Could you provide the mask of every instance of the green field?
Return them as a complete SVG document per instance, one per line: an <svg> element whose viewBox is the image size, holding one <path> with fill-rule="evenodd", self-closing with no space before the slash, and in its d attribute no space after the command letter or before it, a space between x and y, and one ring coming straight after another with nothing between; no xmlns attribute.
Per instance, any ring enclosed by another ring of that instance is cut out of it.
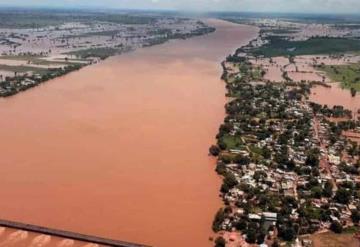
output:
<svg viewBox="0 0 360 247"><path fill-rule="evenodd" d="M44 74L48 72L49 71L45 68L39 68L28 66L16 66L4 65L0 65L0 70L2 70L19 73L33 72L34 73Z"/></svg>
<svg viewBox="0 0 360 247"><path fill-rule="evenodd" d="M286 40L282 37L278 36L269 36L269 43L261 47L253 49L251 53L257 56L273 57L280 56L301 55L324 54L335 54L348 52L355 51L360 51L360 41L355 39L337 38L312 38L308 40L304 41L290 41Z"/></svg>
<svg viewBox="0 0 360 247"><path fill-rule="evenodd" d="M292 34L299 32L301 30L291 29L268 29L264 30L264 32L269 33L278 34L276 35Z"/></svg>
<svg viewBox="0 0 360 247"><path fill-rule="evenodd" d="M228 149L234 149L241 148L243 146L243 142L241 141L240 137L238 137L234 136L226 135L222 138L222 140L226 145Z"/></svg>
<svg viewBox="0 0 360 247"><path fill-rule="evenodd" d="M320 66L320 69L326 73L333 81L340 82L343 88L351 89L352 88L357 89L355 90L360 91L360 64L354 64L350 65L345 65L329 66L331 65Z"/></svg>
<svg viewBox="0 0 360 247"><path fill-rule="evenodd" d="M40 56L26 55L21 55L13 56L8 55L4 56L0 56L0 59L14 60L27 61L31 63L31 64L40 65L53 65L61 67L63 65L67 65L78 64L80 63L75 61L75 62L70 59L67 61L50 61L43 59L45 58Z"/></svg>
<svg viewBox="0 0 360 247"><path fill-rule="evenodd" d="M109 48L103 47L105 48L92 48L75 51L66 53L66 54L70 55L74 55L78 57L79 58L86 59L90 57L98 57L101 59L105 59L109 57L120 53L121 51L121 49L113 48Z"/></svg>

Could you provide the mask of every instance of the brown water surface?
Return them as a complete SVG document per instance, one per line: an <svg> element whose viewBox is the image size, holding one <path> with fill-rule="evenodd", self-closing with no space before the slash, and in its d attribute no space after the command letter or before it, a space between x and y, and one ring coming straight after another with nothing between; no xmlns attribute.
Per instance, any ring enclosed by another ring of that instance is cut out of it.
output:
<svg viewBox="0 0 360 247"><path fill-rule="evenodd" d="M221 73L220 61L227 55L257 35L256 28L217 21L210 22L218 28L216 32L207 36L175 41L109 59L98 65L91 66L10 98L0 100L0 145L1 155L0 206L1 218L128 241L133 241L158 246L190 246L210 246L209 238L213 215L221 204L217 196L220 182L214 171L214 160L208 156L208 147L213 143L218 127L224 116L225 91L223 82L219 80Z"/></svg>
<svg viewBox="0 0 360 247"><path fill-rule="evenodd" d="M326 105L332 107L336 105L340 105L347 109L351 110L353 114L354 118L356 118L360 116L358 112L360 109L360 95L359 93L354 97L351 96L350 90L341 88L338 83L330 83L331 88L320 86L314 86L311 90L310 100L319 104Z"/></svg>

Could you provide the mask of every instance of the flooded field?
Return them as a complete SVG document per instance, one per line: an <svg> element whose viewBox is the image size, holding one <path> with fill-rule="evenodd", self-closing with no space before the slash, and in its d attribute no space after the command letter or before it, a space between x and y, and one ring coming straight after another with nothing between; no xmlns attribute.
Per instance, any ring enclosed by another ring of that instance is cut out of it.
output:
<svg viewBox="0 0 360 247"><path fill-rule="evenodd" d="M223 82L219 79L222 73L220 63L223 58L258 34L255 28L218 21L210 21L218 30L207 36L175 41L109 59L100 64L88 67L8 99L0 99L0 148L2 152L1 164L0 199L1 218L94 235L158 246L210 246L211 224L215 212L221 204L217 196L220 182L214 171L214 160L208 156L208 148L213 142L219 125L224 118L225 91ZM49 241L42 237L39 241Z"/></svg>
<svg viewBox="0 0 360 247"><path fill-rule="evenodd" d="M332 108L335 105L341 105L348 109L352 111L355 117L360 116L358 112L360 109L360 94L358 93L355 97L351 97L350 90L342 89L338 83L331 83L331 88L327 88L322 86L316 86L312 88L311 93L310 100L320 104L327 105Z"/></svg>

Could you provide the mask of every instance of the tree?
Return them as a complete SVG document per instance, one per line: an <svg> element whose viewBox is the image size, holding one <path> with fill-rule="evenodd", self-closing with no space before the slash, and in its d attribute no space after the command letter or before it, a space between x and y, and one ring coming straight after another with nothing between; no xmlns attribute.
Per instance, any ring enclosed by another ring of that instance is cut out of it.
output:
<svg viewBox="0 0 360 247"><path fill-rule="evenodd" d="M231 189L237 185L238 185L238 182L235 176L231 173L226 173L224 177L222 186L221 187L221 191L222 193L226 193Z"/></svg>
<svg viewBox="0 0 360 247"><path fill-rule="evenodd" d="M317 198L320 199L323 193L323 191L321 187L320 186L316 186L312 188L311 191L311 195L313 198Z"/></svg>
<svg viewBox="0 0 360 247"><path fill-rule="evenodd" d="M226 246L226 242L224 238L220 236L216 238L215 243L215 247L224 247Z"/></svg>
<svg viewBox="0 0 360 247"><path fill-rule="evenodd" d="M357 92L355 88L352 87L351 89L351 93L352 97L355 97Z"/></svg>
<svg viewBox="0 0 360 247"><path fill-rule="evenodd" d="M257 239L257 230L253 228L249 228L246 235L246 240L248 243L255 244Z"/></svg>
<svg viewBox="0 0 360 247"><path fill-rule="evenodd" d="M295 229L293 227L289 226L285 228L282 233L282 238L286 241L293 241L295 239L296 235Z"/></svg>
<svg viewBox="0 0 360 247"><path fill-rule="evenodd" d="M242 231L246 229L247 227L247 221L242 219L239 220L239 221L235 223L235 228L240 231Z"/></svg>
<svg viewBox="0 0 360 247"><path fill-rule="evenodd" d="M327 181L324 186L323 192L323 196L328 198L332 197L333 193L333 186L331 182L329 181Z"/></svg>
<svg viewBox="0 0 360 247"><path fill-rule="evenodd" d="M344 188L340 188L339 191L338 189L334 198L337 202L343 204L347 204L349 203L351 198L351 194L352 194L350 190Z"/></svg>
<svg viewBox="0 0 360 247"><path fill-rule="evenodd" d="M360 214L359 210L353 210L352 213L351 217L354 224L358 224L360 220Z"/></svg>
<svg viewBox="0 0 360 247"><path fill-rule="evenodd" d="M337 221L333 221L331 224L330 228L334 233L338 233L338 234L342 233L343 229L343 226Z"/></svg>
<svg viewBox="0 0 360 247"><path fill-rule="evenodd" d="M316 167L318 166L320 162L319 161L318 155L314 154L315 153L310 153L307 157L305 164L312 167Z"/></svg>
<svg viewBox="0 0 360 247"><path fill-rule="evenodd" d="M250 163L250 159L247 157L239 154L239 155L236 156L234 162L242 166L248 165Z"/></svg>
<svg viewBox="0 0 360 247"><path fill-rule="evenodd" d="M218 156L220 152L221 151L219 147L215 145L212 145L209 150L210 154L214 156Z"/></svg>
<svg viewBox="0 0 360 247"><path fill-rule="evenodd" d="M227 184L230 188L232 188L237 185L238 185L238 182L235 176L231 173L227 173L224 178L223 182L225 183L223 184Z"/></svg>
<svg viewBox="0 0 360 247"><path fill-rule="evenodd" d="M219 139L218 142L218 147L222 150L228 149L227 148L227 146L225 142L221 139Z"/></svg>
<svg viewBox="0 0 360 247"><path fill-rule="evenodd" d="M213 224L212 228L214 232L217 232L221 230L221 228L220 227L226 216L224 211L223 209L219 209L215 216L214 221L213 219Z"/></svg>
<svg viewBox="0 0 360 247"><path fill-rule="evenodd" d="M262 155L264 158L265 159L270 159L271 157L271 151L268 147L267 149L267 146L264 146L262 149Z"/></svg>

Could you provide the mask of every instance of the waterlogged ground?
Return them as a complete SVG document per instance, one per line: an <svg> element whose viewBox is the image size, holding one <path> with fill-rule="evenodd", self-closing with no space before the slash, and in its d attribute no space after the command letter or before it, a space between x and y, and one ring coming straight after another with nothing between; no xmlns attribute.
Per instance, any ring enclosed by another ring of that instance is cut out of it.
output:
<svg viewBox="0 0 360 247"><path fill-rule="evenodd" d="M341 105L345 108L351 110L353 113L355 119L360 116L358 112L360 109L360 95L359 93L354 97L351 96L350 90L341 88L339 83L330 83L331 88L320 86L316 86L311 89L310 101L312 101L323 105L327 105L330 107L337 105Z"/></svg>
<svg viewBox="0 0 360 247"><path fill-rule="evenodd" d="M220 65L222 59L257 35L256 28L216 21L210 22L218 28L216 32L206 36L172 42L112 58L98 65L91 66L10 98L0 100L0 145L1 153L0 206L1 218L107 237L159 246L188 246L189 240L192 246L210 246L211 224L215 212L221 204L218 196L220 181L214 171L214 160L208 156L208 147L213 143L218 127L224 118L225 91L223 82L219 79L222 72Z"/></svg>

